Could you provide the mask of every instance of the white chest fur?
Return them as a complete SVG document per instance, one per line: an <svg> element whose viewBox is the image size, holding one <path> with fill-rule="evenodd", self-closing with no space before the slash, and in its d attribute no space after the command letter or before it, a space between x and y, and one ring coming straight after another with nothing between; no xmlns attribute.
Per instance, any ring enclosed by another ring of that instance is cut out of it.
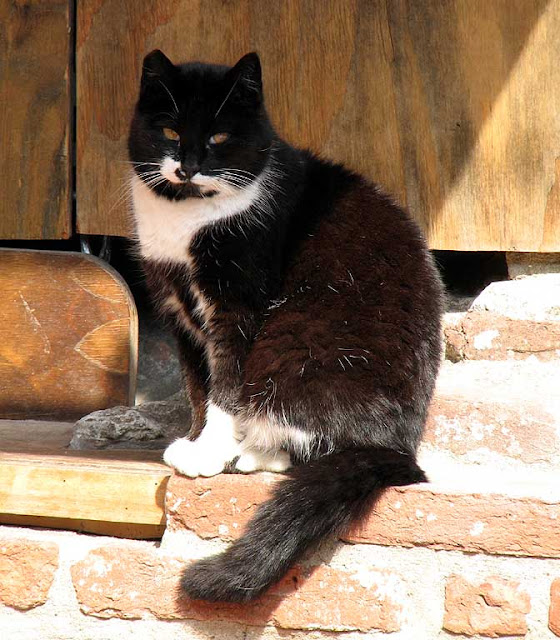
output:
<svg viewBox="0 0 560 640"><path fill-rule="evenodd" d="M138 176L134 175L131 182L133 206L137 235L142 256L147 259L159 261L189 263L190 259L188 249L195 234L204 227L243 212L259 199L261 188L260 179L255 180L246 188L233 195L211 197L200 199L191 198L180 201L172 201L154 194Z"/></svg>

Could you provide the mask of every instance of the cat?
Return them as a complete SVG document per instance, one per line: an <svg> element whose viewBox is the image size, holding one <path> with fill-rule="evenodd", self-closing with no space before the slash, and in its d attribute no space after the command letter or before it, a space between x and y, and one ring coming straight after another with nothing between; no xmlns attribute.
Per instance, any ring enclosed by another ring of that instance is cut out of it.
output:
<svg viewBox="0 0 560 640"><path fill-rule="evenodd" d="M427 481L415 458L440 363L442 292L440 278L419 228L395 202L361 175L283 142L271 124L264 105L260 60L256 53L247 54L231 67L194 62L176 65L157 49L144 58L139 97L131 124L128 147L133 169L131 188L137 239L147 283L161 312L173 324L194 419L188 436L171 443L164 453L165 462L187 477L210 476L225 471L289 471L253 518L243 536L220 555L195 562L184 571L181 584L189 598L243 603L260 595L324 537L341 531L362 515L384 488Z"/></svg>

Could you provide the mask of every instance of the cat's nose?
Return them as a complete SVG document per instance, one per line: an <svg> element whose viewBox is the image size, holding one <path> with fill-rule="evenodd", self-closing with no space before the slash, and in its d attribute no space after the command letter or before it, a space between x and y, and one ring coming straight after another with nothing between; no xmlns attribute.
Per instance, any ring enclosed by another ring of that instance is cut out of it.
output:
<svg viewBox="0 0 560 640"><path fill-rule="evenodd" d="M191 164L187 165L183 165L179 168L176 169L175 173L180 179L184 180L191 179L194 175L200 171L200 167L196 164Z"/></svg>

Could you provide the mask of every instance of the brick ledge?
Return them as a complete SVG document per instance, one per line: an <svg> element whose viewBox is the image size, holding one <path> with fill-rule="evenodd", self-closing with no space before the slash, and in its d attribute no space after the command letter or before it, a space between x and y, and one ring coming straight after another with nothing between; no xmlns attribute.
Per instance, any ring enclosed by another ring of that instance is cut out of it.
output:
<svg viewBox="0 0 560 640"><path fill-rule="evenodd" d="M512 494L505 491L482 491L470 492L457 488L448 488L430 483L408 487L388 489L377 502L365 521L352 527L342 538L345 542L409 547L413 546L501 555L560 558L560 537L556 534L560 510L560 497ZM238 537L258 505L266 499L274 482L278 480L279 476L264 473L247 476L225 475L192 480L174 473L169 482L166 497L167 527L171 532L187 528L203 538L219 538L228 541Z"/></svg>

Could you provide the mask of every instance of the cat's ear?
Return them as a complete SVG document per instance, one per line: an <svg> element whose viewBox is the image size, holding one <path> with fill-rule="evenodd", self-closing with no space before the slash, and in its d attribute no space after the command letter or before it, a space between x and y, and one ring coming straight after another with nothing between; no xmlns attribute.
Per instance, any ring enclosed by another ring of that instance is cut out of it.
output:
<svg viewBox="0 0 560 640"><path fill-rule="evenodd" d="M143 61L142 67L141 90L154 86L154 84L159 84L166 79L173 78L176 72L176 68L170 60L160 50L156 49L146 55Z"/></svg>
<svg viewBox="0 0 560 640"><path fill-rule="evenodd" d="M233 89L232 96L236 102L243 104L251 104L256 106L260 104L263 98L262 89L262 77L260 60L257 52L251 52L242 57L232 69L227 73L226 78L230 82Z"/></svg>

